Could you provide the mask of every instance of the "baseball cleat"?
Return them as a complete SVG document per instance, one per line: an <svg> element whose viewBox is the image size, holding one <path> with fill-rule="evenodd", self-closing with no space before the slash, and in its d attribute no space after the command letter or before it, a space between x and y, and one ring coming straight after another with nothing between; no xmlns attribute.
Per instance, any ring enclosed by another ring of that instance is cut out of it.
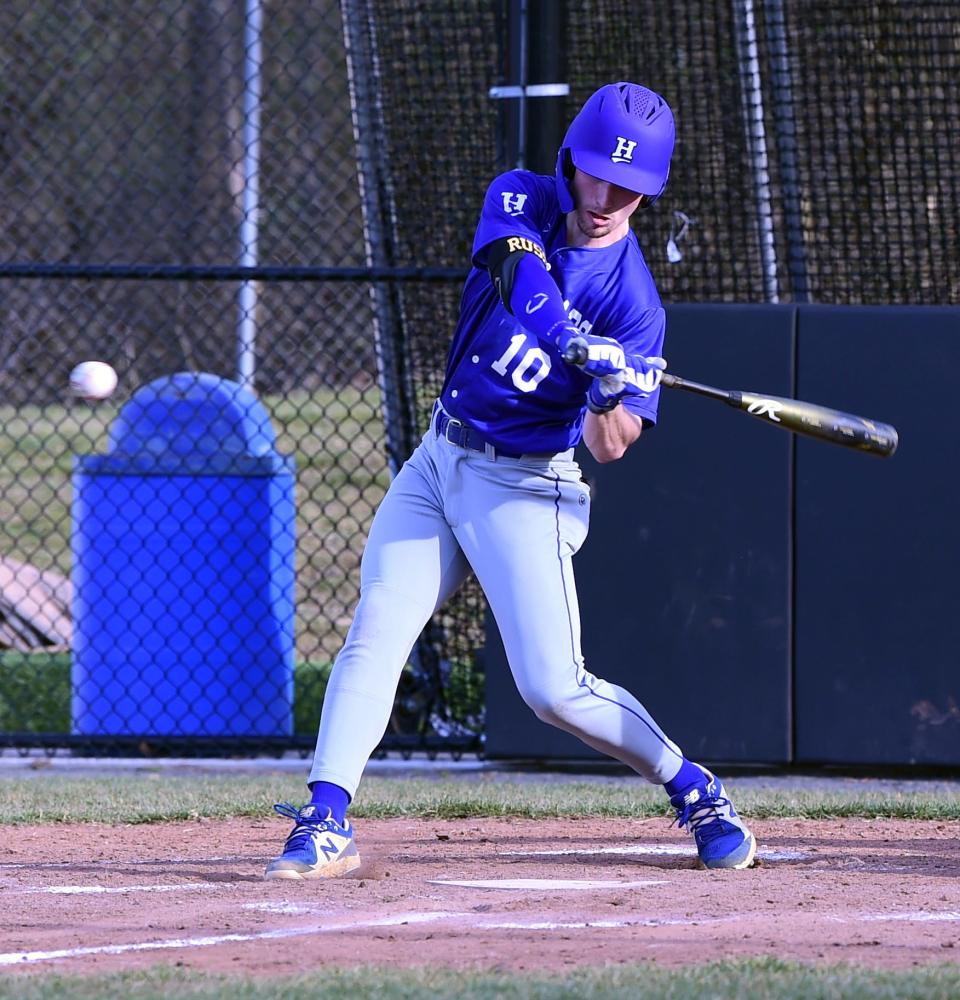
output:
<svg viewBox="0 0 960 1000"><path fill-rule="evenodd" d="M341 827L328 810L321 816L314 805L307 805L300 809L288 803L281 803L274 806L276 812L293 820L295 824L284 845L283 853L268 863L264 876L266 880L330 878L341 876L360 866L360 859L353 837L353 828L348 821Z"/></svg>
<svg viewBox="0 0 960 1000"><path fill-rule="evenodd" d="M712 869L743 869L752 865L756 851L756 840L737 814L720 780L705 768L698 764L705 777L704 785L696 785L671 798L670 802L677 813L677 825L690 831L695 839L701 867Z"/></svg>

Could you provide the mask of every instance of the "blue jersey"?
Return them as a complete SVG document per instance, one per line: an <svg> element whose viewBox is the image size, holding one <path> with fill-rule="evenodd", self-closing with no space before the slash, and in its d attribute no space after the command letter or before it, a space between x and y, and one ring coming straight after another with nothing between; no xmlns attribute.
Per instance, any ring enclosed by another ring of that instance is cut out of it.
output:
<svg viewBox="0 0 960 1000"><path fill-rule="evenodd" d="M662 352L666 314L634 233L605 248L576 248L566 245L566 216L560 211L554 178L517 170L500 175L488 188L474 241L472 267L463 290L460 315L449 352L441 399L446 412L474 427L496 447L515 452L559 452L574 446L581 440L589 376L564 361L556 346L540 340L505 309L486 269L486 247L503 237L522 237L543 249L572 324L586 333L618 339L627 353L658 357ZM656 423L659 389L646 398L627 397L622 405L648 422Z"/></svg>

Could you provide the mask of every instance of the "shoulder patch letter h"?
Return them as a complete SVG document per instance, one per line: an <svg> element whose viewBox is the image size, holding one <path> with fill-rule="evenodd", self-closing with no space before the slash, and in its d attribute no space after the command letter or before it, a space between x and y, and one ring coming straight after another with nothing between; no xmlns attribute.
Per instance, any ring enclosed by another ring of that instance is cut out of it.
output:
<svg viewBox="0 0 960 1000"><path fill-rule="evenodd" d="M523 193L519 194L511 192L501 192L504 211L510 215L515 216L523 214L523 207L527 198L527 194Z"/></svg>

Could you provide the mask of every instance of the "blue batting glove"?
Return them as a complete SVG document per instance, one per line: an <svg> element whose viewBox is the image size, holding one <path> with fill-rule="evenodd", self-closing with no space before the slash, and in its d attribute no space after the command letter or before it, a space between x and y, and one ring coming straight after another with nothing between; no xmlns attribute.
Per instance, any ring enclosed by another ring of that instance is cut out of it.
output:
<svg viewBox="0 0 960 1000"><path fill-rule="evenodd" d="M626 357L622 345L615 339L585 334L572 325L566 325L557 333L557 344L565 360L580 367L585 373L596 378L612 375L622 370L626 363Z"/></svg>
<svg viewBox="0 0 960 1000"><path fill-rule="evenodd" d="M666 367L666 361L660 357L646 357L639 355L627 355L624 367L618 372L597 378L591 384L587 392L587 406L591 412L599 414L611 411L626 397L631 396L642 398L648 397L659 387L663 372Z"/></svg>

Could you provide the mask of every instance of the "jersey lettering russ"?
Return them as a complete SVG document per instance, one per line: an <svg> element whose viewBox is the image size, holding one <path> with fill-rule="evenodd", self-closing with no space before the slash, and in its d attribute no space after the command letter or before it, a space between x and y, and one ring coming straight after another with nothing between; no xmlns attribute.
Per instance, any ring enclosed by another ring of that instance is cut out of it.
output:
<svg viewBox="0 0 960 1000"><path fill-rule="evenodd" d="M496 178L487 191L473 246L473 265L463 288L460 314L449 352L440 400L446 412L480 431L496 447L519 453L563 452L581 441L589 376L563 360L557 346L541 341L522 325L522 315L512 316L504 306L486 269L486 248L495 240L511 236L530 241L550 262L550 275L559 287L571 323L587 334L617 338L628 354L661 355L666 319L655 285L633 232L613 245L600 248L574 248L567 245L565 216L560 210L553 178L515 169ZM651 423L656 423L660 389L647 398L628 397L622 405ZM526 309L537 309L531 300Z"/></svg>

